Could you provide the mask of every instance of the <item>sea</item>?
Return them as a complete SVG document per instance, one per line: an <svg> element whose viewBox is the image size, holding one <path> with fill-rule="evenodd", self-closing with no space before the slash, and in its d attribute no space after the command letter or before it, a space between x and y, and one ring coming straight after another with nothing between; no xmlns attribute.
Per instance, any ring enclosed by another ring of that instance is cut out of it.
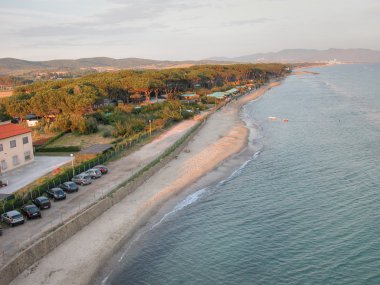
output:
<svg viewBox="0 0 380 285"><path fill-rule="evenodd" d="M188 193L169 207L105 263L105 269L101 276L99 284L353 284L380 284L380 64L343 64L333 66L309 68L313 73L291 75L284 79L281 85L272 89L258 99L244 106L241 115L251 130L250 145L252 150L238 168L232 169L227 177L204 188Z"/></svg>

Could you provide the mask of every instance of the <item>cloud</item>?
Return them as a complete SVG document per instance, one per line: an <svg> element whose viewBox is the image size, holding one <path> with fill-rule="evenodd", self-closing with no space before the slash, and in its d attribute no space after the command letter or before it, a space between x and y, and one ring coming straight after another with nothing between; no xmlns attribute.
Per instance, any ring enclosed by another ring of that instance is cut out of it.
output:
<svg viewBox="0 0 380 285"><path fill-rule="evenodd" d="M178 11L178 14L185 10L196 9L201 7L205 7L210 0L206 1L195 0L190 2L186 0L159 0L161 1L153 0L110 0L108 1L117 5L109 9L105 12L101 14L94 15L93 18L103 23L120 23L143 19L149 19L151 20L159 17L170 11Z"/></svg>
<svg viewBox="0 0 380 285"><path fill-rule="evenodd" d="M76 19L61 19L47 25L42 24L38 25L23 27L17 30L10 32L14 35L25 37L65 37L74 35L91 36L103 36L122 35L136 33L140 33L149 30L163 30L170 27L159 20L155 20L169 11L178 11L196 8L205 5L205 2L197 0L190 4L187 0L163 0L159 1L147 0L133 0L129 1L119 0L108 0L109 4L107 9L102 13L85 16L80 20Z"/></svg>
<svg viewBox="0 0 380 285"><path fill-rule="evenodd" d="M72 38L67 38L65 41L52 39L51 40L41 41L34 43L23 44L23 47L34 48L48 48L52 47L56 48L67 47L82 47L87 46L91 47L108 46L112 43L112 46L125 46L127 42L128 41L112 40L91 40L89 41L80 37L70 37Z"/></svg>
<svg viewBox="0 0 380 285"><path fill-rule="evenodd" d="M49 12L46 12L29 9L2 9L2 13L5 15L19 16L32 17L56 17L61 15Z"/></svg>
<svg viewBox="0 0 380 285"><path fill-rule="evenodd" d="M121 27L111 28L89 27L80 27L76 25L68 25L64 26L60 25L56 25L52 26L41 26L28 28L20 30L17 34L24 37L55 37L53 38L62 37L72 37L73 35L88 36L109 36L127 34L136 33L140 33L146 30L146 27Z"/></svg>
<svg viewBox="0 0 380 285"><path fill-rule="evenodd" d="M256 18L258 19L244 20L233 21L229 22L230 27L231 26L236 26L251 25L264 23L274 21L273 19L267 18Z"/></svg>

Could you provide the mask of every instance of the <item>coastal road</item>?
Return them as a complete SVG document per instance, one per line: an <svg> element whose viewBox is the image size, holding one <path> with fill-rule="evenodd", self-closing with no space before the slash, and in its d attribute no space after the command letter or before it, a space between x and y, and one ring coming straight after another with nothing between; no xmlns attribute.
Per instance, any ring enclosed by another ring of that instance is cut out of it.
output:
<svg viewBox="0 0 380 285"><path fill-rule="evenodd" d="M113 190L119 185L128 179L141 169L161 155L166 149L172 145L198 122L195 120L186 120L173 127L163 134L134 152L118 160L112 162L107 165L109 169L109 173L98 179L94 180L92 184L87 186L81 186L78 193L67 194L66 200L58 202L52 202L52 208L42 211L42 219L29 220L23 225L12 228L3 229L3 234L0 238L0 268L21 250L27 247L48 231L68 219L74 216L79 212L100 198Z"/></svg>

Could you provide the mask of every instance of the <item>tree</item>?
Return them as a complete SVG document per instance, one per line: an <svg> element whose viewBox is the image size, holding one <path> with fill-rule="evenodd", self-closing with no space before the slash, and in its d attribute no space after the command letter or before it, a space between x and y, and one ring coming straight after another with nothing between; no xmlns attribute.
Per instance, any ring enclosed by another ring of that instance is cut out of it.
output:
<svg viewBox="0 0 380 285"><path fill-rule="evenodd" d="M182 108L181 104L179 100L177 100L167 101L163 109L163 117L165 120L169 120L178 121L182 119L182 113L181 115Z"/></svg>

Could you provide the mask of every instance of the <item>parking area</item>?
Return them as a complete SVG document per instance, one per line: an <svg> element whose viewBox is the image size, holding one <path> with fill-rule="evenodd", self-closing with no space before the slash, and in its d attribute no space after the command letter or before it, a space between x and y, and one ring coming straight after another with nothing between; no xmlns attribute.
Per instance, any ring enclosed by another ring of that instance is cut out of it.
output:
<svg viewBox="0 0 380 285"><path fill-rule="evenodd" d="M0 178L3 182L7 183L7 186L0 188L0 194L12 194L18 190L59 167L71 161L72 159L71 157L41 156L36 156L33 162L18 168L12 170L8 172L3 173Z"/></svg>
<svg viewBox="0 0 380 285"><path fill-rule="evenodd" d="M188 120L180 123L151 142L145 145L136 151L118 160L112 162L107 165L109 173L97 179L94 179L90 185L79 186L79 192L68 193L65 200L55 202L51 201L52 205L50 209L43 210L41 219L28 220L22 225L13 228L7 227L3 230L3 235L0 239L0 266L7 262L11 258L19 251L29 245L50 230L70 218L114 189L152 161L161 155L166 149L172 145L179 139L192 127L197 123L193 120Z"/></svg>

